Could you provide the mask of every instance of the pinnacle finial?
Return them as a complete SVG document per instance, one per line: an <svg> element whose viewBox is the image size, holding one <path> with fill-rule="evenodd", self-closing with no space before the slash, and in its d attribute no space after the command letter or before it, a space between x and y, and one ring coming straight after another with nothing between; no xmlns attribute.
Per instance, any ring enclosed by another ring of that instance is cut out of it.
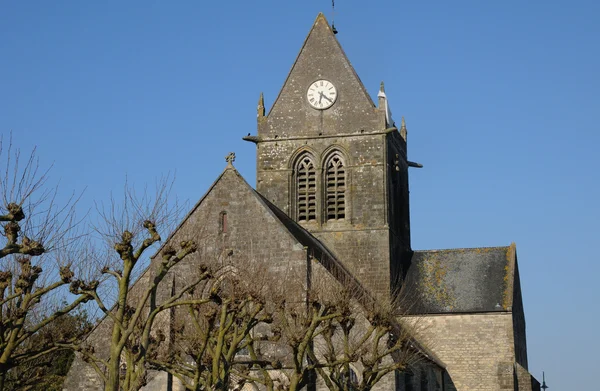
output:
<svg viewBox="0 0 600 391"><path fill-rule="evenodd" d="M257 115L258 117L262 117L265 115L264 98L263 94L261 91L259 98L257 110Z"/></svg>
<svg viewBox="0 0 600 391"><path fill-rule="evenodd" d="M234 152L230 152L225 158L227 162L227 167L230 168L230 167L233 168L233 162L235 161L235 157L236 157Z"/></svg>
<svg viewBox="0 0 600 391"><path fill-rule="evenodd" d="M402 138L403 138L406 143L407 140L407 130L405 120L403 116L401 120L400 134Z"/></svg>
<svg viewBox="0 0 600 391"><path fill-rule="evenodd" d="M387 109L386 97L384 83L382 80L380 84L380 89L377 96L378 98L378 105L379 109Z"/></svg>

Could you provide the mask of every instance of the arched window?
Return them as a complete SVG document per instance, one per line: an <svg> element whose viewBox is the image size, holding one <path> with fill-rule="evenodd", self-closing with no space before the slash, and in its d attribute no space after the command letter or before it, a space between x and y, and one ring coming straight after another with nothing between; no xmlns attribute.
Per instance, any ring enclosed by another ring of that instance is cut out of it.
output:
<svg viewBox="0 0 600 391"><path fill-rule="evenodd" d="M317 216L317 200L316 198L317 194L316 171L315 166L310 156L305 155L298 160L295 171L296 175L296 197L297 217L298 221L307 221L316 220Z"/></svg>
<svg viewBox="0 0 600 391"><path fill-rule="evenodd" d="M327 161L325 167L325 176L326 206L327 210L326 211L327 220L337 220L345 218L345 203L346 179L344 163L340 155L334 153Z"/></svg>
<svg viewBox="0 0 600 391"><path fill-rule="evenodd" d="M219 217L219 229L220 233L227 233L228 228L227 213L226 211L221 211Z"/></svg>

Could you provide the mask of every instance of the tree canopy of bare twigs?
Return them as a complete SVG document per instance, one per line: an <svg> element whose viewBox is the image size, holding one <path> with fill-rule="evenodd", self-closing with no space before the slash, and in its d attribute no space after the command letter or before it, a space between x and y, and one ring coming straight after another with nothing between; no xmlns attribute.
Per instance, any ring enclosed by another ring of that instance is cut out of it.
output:
<svg viewBox="0 0 600 391"><path fill-rule="evenodd" d="M195 303L181 299L185 294L210 276L206 267L194 281L160 303L158 299L158 290L172 268L189 255L196 251L196 243L190 240L182 240L177 247L169 245L162 248L156 262L152 265L145 283L135 288L134 276L147 264L143 258L163 239L159 229L170 228L173 221L178 221L180 208L169 203L172 183L168 178L159 183L154 197L145 192L140 197L126 184L124 202L120 204L112 199L109 207L97 206L101 222L95 226L95 230L108 245L109 249L105 257L98 257L103 264L102 273L113 280L116 292L114 305L107 304L96 288L88 289L83 288L94 300L98 307L112 324L111 328L110 351L106 357L96 354L92 346L83 344L75 347L93 367L104 382L106 391L137 390L146 383L148 351L157 340L153 327L158 316L165 311L179 305Z"/></svg>
<svg viewBox="0 0 600 391"><path fill-rule="evenodd" d="M179 307L176 313L177 317L174 323L173 340L167 354L157 355L150 360L153 368L171 373L188 391L211 390L226 390L245 384L248 373L247 369L256 362L246 354L253 338L261 338L254 331L259 324L270 324L273 319L271 313L266 307L266 300L259 284L255 285L256 279L248 278L251 273L246 274L247 279L241 281L235 273L225 273L220 276L206 281L204 288L193 295L199 298L196 303Z"/></svg>
<svg viewBox="0 0 600 391"><path fill-rule="evenodd" d="M4 165L0 179L0 221L2 232L0 247L0 390L3 389L7 373L14 368L27 365L45 355L61 349L57 343L71 341L78 336L70 335L49 339L40 338L45 328L91 298L88 294L81 292L78 287L86 284L76 278L66 249L78 239L74 209L77 199L73 196L62 206L58 206L56 189L47 188L48 171L41 170L34 150L29 156L23 158L19 150L13 148L10 142L7 147L0 138L0 158ZM51 296L67 285L75 296L70 302L59 305L50 301ZM36 343L31 343L34 338Z"/></svg>
<svg viewBox="0 0 600 391"><path fill-rule="evenodd" d="M259 385L269 391L281 390L296 391L315 381L318 374L326 387L333 391L370 390L388 374L414 364L420 357L413 345L414 328L398 323L398 303L357 302L356 297L365 298L365 292L354 292L330 279L326 284L316 284L302 297L290 296L286 291L289 286L269 289L281 285L272 278L252 278L258 272L245 275L243 280L233 273L226 279L213 277L204 281L201 295L197 290L192 296L204 299L177 308L172 325L167 349L159 352L155 349L148 360L152 368L170 373L189 391L241 389L245 384Z"/></svg>
<svg viewBox="0 0 600 391"><path fill-rule="evenodd" d="M310 359L329 391L369 391L385 376L397 370L403 370L417 361L420 356L413 346L414 336L414 325L403 325L398 322L397 306L386 304L376 304L367 309L352 300L351 294L340 294L337 306L340 316L329 319L322 325L323 331L314 342L314 350L310 350Z"/></svg>
<svg viewBox="0 0 600 391"><path fill-rule="evenodd" d="M329 281L315 285L307 294L307 299L305 304L282 299L274 313L270 333L275 336L281 349L288 352L284 359L264 365L266 357L261 351L261 342L256 339L251 340L248 349L251 357L255 362L246 378L249 382L260 384L269 391L276 390L296 391L313 381L316 373L330 391L370 390L386 375L414 364L420 357L413 345L414 337L414 326L409 327L398 323L398 303L381 303L375 300L360 303L356 298L365 298L365 292L355 292L346 285Z"/></svg>

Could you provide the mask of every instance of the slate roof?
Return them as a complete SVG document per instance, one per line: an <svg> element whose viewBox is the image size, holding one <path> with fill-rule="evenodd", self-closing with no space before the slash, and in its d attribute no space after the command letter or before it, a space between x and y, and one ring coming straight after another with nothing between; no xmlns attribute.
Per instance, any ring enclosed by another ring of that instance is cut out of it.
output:
<svg viewBox="0 0 600 391"><path fill-rule="evenodd" d="M287 214L269 201L259 193L255 192L265 206L269 208L274 215L276 216L286 229L294 238L311 252L314 259L320 263L327 271L341 283L346 285L354 292L355 298L365 306L371 305L376 299L371 295L343 264L325 245L296 222L290 218Z"/></svg>
<svg viewBox="0 0 600 391"><path fill-rule="evenodd" d="M254 189L252 190L259 198L262 203L271 210L271 211L295 239L304 246L315 249L326 256L332 258L336 257L315 237L293 220L284 212L269 201Z"/></svg>
<svg viewBox="0 0 600 391"><path fill-rule="evenodd" d="M412 258L403 289L404 295L410 295L408 301L412 304L409 312L414 313L424 314L441 313L460 313L502 311L511 311L513 296L512 290L514 278L514 245L504 247L496 247L461 249L415 251Z"/></svg>

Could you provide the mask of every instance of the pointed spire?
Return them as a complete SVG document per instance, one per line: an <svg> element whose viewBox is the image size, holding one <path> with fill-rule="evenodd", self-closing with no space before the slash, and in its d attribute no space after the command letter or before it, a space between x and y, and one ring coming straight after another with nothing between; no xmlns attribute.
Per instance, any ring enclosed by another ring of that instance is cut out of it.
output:
<svg viewBox="0 0 600 391"><path fill-rule="evenodd" d="M402 116L401 123L400 133L402 137L406 142L407 139L407 130L405 120Z"/></svg>
<svg viewBox="0 0 600 391"><path fill-rule="evenodd" d="M378 96L378 108L381 109L386 109L386 98L384 82L382 80L380 84L380 89L377 96Z"/></svg>
<svg viewBox="0 0 600 391"><path fill-rule="evenodd" d="M324 22L327 27L332 34L335 35L337 34L337 29L336 31L335 26L329 24L329 23L323 12L319 12L319 14L317 16L313 25L313 29L320 21Z"/></svg>
<svg viewBox="0 0 600 391"><path fill-rule="evenodd" d="M264 98L263 94L261 91L258 103L257 112L257 117L259 118L264 117L265 113Z"/></svg>
<svg viewBox="0 0 600 391"><path fill-rule="evenodd" d="M358 77L355 71L334 34L323 13L319 13L312 26L277 97L272 104L268 116L278 117L282 115L288 116L289 118L296 117L296 113L289 113L288 103L295 104L298 97L298 85L303 89L309 86L311 82L321 78L331 81L334 85L343 86L346 96L354 96L361 101L357 103L363 111L373 107L373 100ZM313 67L317 63L326 63L327 67ZM304 117L304 108L297 111L298 116ZM312 110L308 106L306 110ZM293 85L290 89L286 87Z"/></svg>

